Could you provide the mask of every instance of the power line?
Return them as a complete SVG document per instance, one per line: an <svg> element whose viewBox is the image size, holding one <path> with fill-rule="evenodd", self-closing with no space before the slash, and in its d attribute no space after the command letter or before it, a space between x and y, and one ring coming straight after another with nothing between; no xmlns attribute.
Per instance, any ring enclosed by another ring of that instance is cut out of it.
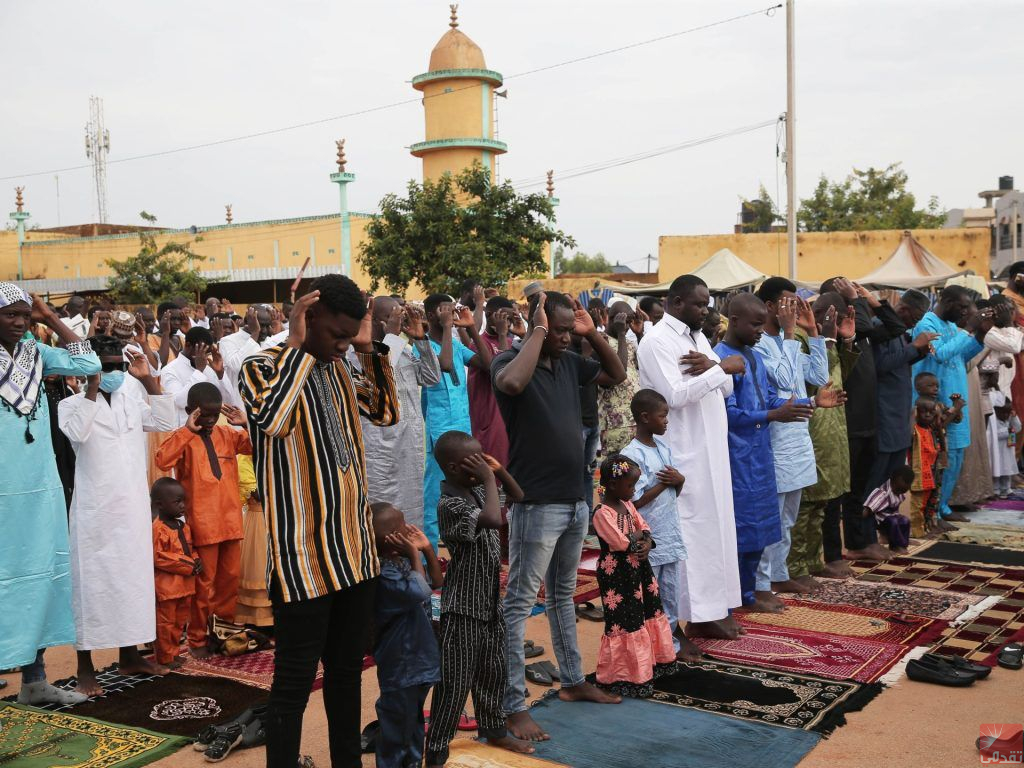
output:
<svg viewBox="0 0 1024 768"><path fill-rule="evenodd" d="M171 149L108 160L108 164L116 164L154 158L267 136L350 118L421 102L429 98L435 98L471 88L479 88L478 84L454 89L448 92L405 99L320 119ZM505 81L532 75L614 54L720 26L759 15L771 16L783 5L777 4L757 10L637 42L509 75ZM0 181L67 172L90 168L91 163L55 169L0 177Z"/></svg>

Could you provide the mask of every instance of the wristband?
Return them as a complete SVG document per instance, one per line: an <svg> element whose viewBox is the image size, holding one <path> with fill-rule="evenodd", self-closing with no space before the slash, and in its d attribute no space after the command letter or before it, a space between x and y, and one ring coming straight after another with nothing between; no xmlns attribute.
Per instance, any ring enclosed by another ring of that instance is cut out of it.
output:
<svg viewBox="0 0 1024 768"><path fill-rule="evenodd" d="M543 330L545 334L545 338L547 336L549 332L548 328L542 325L535 325L533 330Z"/></svg>

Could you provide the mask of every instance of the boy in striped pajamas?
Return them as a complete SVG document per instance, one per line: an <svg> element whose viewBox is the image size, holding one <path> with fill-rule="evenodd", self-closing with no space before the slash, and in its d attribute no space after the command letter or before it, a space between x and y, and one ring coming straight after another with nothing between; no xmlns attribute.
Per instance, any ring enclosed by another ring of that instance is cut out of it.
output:
<svg viewBox="0 0 1024 768"><path fill-rule="evenodd" d="M479 735L492 745L521 753L533 753L535 748L508 733L502 703L507 677L505 650L505 624L499 592L501 556L498 530L502 524L497 484L499 479L509 499L522 500L522 491L510 474L493 458L482 453L480 442L464 432L448 431L434 445L434 457L444 473L438 510L439 529L451 555L441 596L441 680L434 690L426 750L426 762L429 767L443 766L448 758L448 747L455 732L468 695L472 691Z"/></svg>

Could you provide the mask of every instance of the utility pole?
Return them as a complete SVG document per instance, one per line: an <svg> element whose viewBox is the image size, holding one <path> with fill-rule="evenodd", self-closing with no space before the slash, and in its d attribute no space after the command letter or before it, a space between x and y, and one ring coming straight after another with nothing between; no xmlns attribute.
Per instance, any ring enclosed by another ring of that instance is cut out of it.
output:
<svg viewBox="0 0 1024 768"><path fill-rule="evenodd" d="M794 13L795 0L786 0L787 96L786 127L786 170L787 192L787 225L789 277L793 280L797 280L797 230L796 213L797 207L796 184L796 164L795 131L796 114L795 109L795 71L794 50L795 46Z"/></svg>
<svg viewBox="0 0 1024 768"><path fill-rule="evenodd" d="M87 156L92 162L96 199L97 217L99 223L107 223L107 195L106 172L107 157L110 147L110 135L104 124L103 105L101 98L94 96L90 96L90 119L86 127L85 143Z"/></svg>

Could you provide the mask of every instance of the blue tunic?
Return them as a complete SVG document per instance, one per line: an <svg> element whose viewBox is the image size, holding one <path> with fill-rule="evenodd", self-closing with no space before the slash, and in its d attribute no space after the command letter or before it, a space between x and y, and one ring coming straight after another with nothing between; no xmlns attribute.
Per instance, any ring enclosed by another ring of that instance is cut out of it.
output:
<svg viewBox="0 0 1024 768"><path fill-rule="evenodd" d="M3 470L0 476L0 639L0 669L33 663L38 649L75 643L75 630L72 612L67 509L51 441L50 416L45 391L40 386L35 420L31 422L32 443L25 441L26 420L5 407L0 407L0 454L3 458ZM68 351L38 344L44 375L86 376L100 372L101 364L94 353L71 356Z"/></svg>
<svg viewBox="0 0 1024 768"><path fill-rule="evenodd" d="M746 373L733 376L734 385L733 392L726 401L729 430L728 436L738 552L756 552L781 540L782 536L774 458L767 413L785 403L769 380L765 358L755 348L747 347L736 349L722 341L714 349L721 358L740 354L746 359Z"/></svg>
<svg viewBox="0 0 1024 768"><path fill-rule="evenodd" d="M946 428L947 449L952 450L968 447L971 443L970 418L966 403L968 398L967 362L984 349L974 336L963 331L952 322L942 320L932 312L928 312L916 325L911 335L915 337L922 332L936 333L939 337L932 342L932 352L914 365L913 372L915 377L922 372L931 372L939 379L939 400L947 407L951 405L950 395L956 393L961 395L965 403L961 421L949 423Z"/></svg>

